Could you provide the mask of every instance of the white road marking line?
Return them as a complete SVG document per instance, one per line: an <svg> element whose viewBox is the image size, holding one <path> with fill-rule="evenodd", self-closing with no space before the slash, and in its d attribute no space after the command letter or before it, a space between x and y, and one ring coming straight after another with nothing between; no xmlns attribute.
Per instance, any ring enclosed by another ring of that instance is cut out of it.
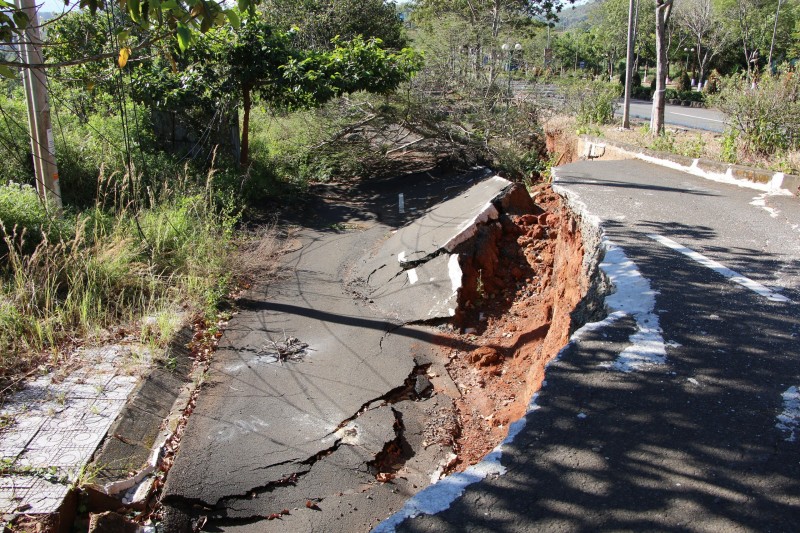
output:
<svg viewBox="0 0 800 533"><path fill-rule="evenodd" d="M402 213L401 214L405 212L404 198L404 194L399 192L398 197L398 201L399 213Z"/></svg>
<svg viewBox="0 0 800 533"><path fill-rule="evenodd" d="M800 389L796 386L791 386L782 395L784 408L783 412L776 417L778 422L774 426L787 434L785 440L791 442L796 440L797 433L800 428Z"/></svg>
<svg viewBox="0 0 800 533"><path fill-rule="evenodd" d="M764 297L771 301L789 303L793 303L790 299L773 291L765 286L730 269L720 263L705 256L682 245L671 239L655 234L649 234L648 237L665 246L683 254L704 266Z"/></svg>
<svg viewBox="0 0 800 533"><path fill-rule="evenodd" d="M722 120L715 119L704 117L694 115L679 113L672 111L667 111L670 113L676 115L683 116L691 118L695 118L700 120L704 120L721 123L725 122Z"/></svg>
<svg viewBox="0 0 800 533"><path fill-rule="evenodd" d="M416 269L409 269L407 272L409 282L411 285L415 284L418 280L418 276L416 272Z"/></svg>

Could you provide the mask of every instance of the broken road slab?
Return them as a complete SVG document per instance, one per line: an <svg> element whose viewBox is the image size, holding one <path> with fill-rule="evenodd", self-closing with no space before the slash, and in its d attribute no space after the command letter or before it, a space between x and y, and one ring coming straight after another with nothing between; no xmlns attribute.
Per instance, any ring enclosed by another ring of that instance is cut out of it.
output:
<svg viewBox="0 0 800 533"><path fill-rule="evenodd" d="M458 295L462 282L462 271L459 262L459 247L466 244L478 233L479 227L497 219L503 207L510 208L512 202L519 203L525 213L533 210L533 202L522 187L498 176L493 176L476 184L463 193L439 204L423 216L399 229L384 242L377 251L361 260L355 270L355 275L365 296L391 317L405 323L452 317L456 314Z"/></svg>
<svg viewBox="0 0 800 533"><path fill-rule="evenodd" d="M411 346L415 340L403 330L388 333L396 325L373 318L370 310L351 299L340 286L338 268L344 252L353 248L343 244L362 235L354 233L329 239L325 245L312 234L299 236L307 244L288 258L294 271L281 282L254 290L250 300L241 302L244 311L231 322L211 369L212 383L203 391L191 419L165 489L165 500L199 501L211 506L234 495L244 497L256 489L308 471L317 456L337 447L337 431L342 423L356 416L363 407L404 384L414 367ZM292 337L307 345L305 352L283 360L274 358L275 344L284 342Z"/></svg>
<svg viewBox="0 0 800 533"><path fill-rule="evenodd" d="M800 241L795 223L800 209L795 198L761 196L760 191L706 181L690 175L636 161L577 162L555 170L556 188L587 221L593 220L605 255L598 267L613 288L604 299L609 314L581 327L546 370L546 383L533 400L513 439L508 439L482 467L498 475L452 477L417 494L402 510L376 528L376 532L544 531L549 532L614 531L800 531L800 466L798 450L800 363L796 352L800 331ZM738 273L731 278L718 265Z"/></svg>

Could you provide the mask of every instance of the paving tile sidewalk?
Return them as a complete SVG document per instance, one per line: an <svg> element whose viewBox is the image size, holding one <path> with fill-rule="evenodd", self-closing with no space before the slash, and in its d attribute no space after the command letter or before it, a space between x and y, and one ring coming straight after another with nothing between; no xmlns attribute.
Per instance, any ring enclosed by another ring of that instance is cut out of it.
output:
<svg viewBox="0 0 800 533"><path fill-rule="evenodd" d="M84 469L139 382L139 371L149 367L151 355L147 347L135 344L118 344L96 348L82 349L78 356L85 363L61 381L54 381L52 374L39 377L27 383L24 388L8 398L0 410L0 418L4 426L0 433L0 458L3 468L0 477L0 511L5 522L20 514L48 514L57 512L73 484L92 475Z"/></svg>

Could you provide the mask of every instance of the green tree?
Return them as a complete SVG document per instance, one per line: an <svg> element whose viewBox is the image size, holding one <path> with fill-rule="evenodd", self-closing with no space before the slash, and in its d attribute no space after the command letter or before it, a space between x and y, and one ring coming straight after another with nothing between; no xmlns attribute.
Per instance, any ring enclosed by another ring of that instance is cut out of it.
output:
<svg viewBox="0 0 800 533"><path fill-rule="evenodd" d="M374 38L381 39L385 47L400 50L408 44L395 3L379 0L264 0L263 11L265 19L275 28L282 31L296 30L295 42L301 47L310 49L329 50L335 37L345 40L351 40L359 36L367 39Z"/></svg>
<svg viewBox="0 0 800 533"><path fill-rule="evenodd" d="M122 0L118 2L110 0L65 0L65 6L77 5L95 18L100 12L114 20L113 39L116 45L115 50L105 50L96 54L96 49L74 54L69 61L45 62L44 67L60 67L118 58L123 64L130 54L138 50L145 49L168 36L174 36L181 51L186 50L197 32L206 32L212 28L221 26L229 22L236 27L239 23L239 11L226 5L226 0ZM0 0L0 43L11 45L16 41L28 41L25 31L31 21L28 12L5 0ZM14 76L9 67L26 67L25 63L11 57L0 57L0 75ZM259 0L237 0L240 11L253 13ZM44 22L41 27L47 29L50 23Z"/></svg>
<svg viewBox="0 0 800 533"><path fill-rule="evenodd" d="M703 81L706 77L707 72L712 61L727 48L731 45L732 38L730 27L723 23L722 11L710 0L684 0L676 6L674 23L687 34L687 41L695 51L695 57L691 60L698 68L698 81Z"/></svg>
<svg viewBox="0 0 800 533"><path fill-rule="evenodd" d="M214 29L199 37L181 61L185 64L179 70L164 61L141 65L135 70L134 94L138 100L165 109L185 111L198 106L214 111L225 103L242 108L241 164L249 162L249 133L250 113L256 99L270 106L289 110L316 107L342 94L364 90L376 93L386 93L395 89L420 67L420 56L410 49L393 52L382 49L380 40L357 37L349 41L334 40L332 50L309 50L296 47L293 33L275 31L261 16L247 17L236 30L230 26Z"/></svg>
<svg viewBox="0 0 800 533"><path fill-rule="evenodd" d="M453 55L460 53L467 56L473 61L472 71L477 76L487 70L489 84L493 83L499 72L498 67L507 55L500 50L507 37L512 35L516 38L523 32L543 25L541 21L549 23L557 20L557 14L565 4L574 2L574 0L417 0L413 3L412 14L412 21L430 31L435 31L443 19L460 21L466 43L457 50L453 50ZM484 58L488 59L484 65Z"/></svg>
<svg viewBox="0 0 800 533"><path fill-rule="evenodd" d="M650 134L657 137L663 133L664 127L666 81L668 73L668 54L667 27L673 8L674 0L656 0L655 12L656 60L655 89L653 95L653 101L650 126Z"/></svg>

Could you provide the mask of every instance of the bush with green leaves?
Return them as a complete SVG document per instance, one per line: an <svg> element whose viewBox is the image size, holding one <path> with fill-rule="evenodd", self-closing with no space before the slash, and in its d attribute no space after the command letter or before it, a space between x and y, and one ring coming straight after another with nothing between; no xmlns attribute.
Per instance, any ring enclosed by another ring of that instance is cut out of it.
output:
<svg viewBox="0 0 800 533"><path fill-rule="evenodd" d="M688 73L684 71L679 77L677 83L676 88L678 92L685 92L691 90L691 81Z"/></svg>
<svg viewBox="0 0 800 533"><path fill-rule="evenodd" d="M709 75L703 87L703 91L710 95L717 94L721 87L721 75L717 69L713 69Z"/></svg>
<svg viewBox="0 0 800 533"><path fill-rule="evenodd" d="M720 92L714 99L715 105L728 116L729 126L737 133L740 147L749 152L761 155L767 155L786 150L796 150L800 145L800 79L795 72L785 71L773 76L763 76L756 86L752 87L751 83L744 74L734 75L724 81Z"/></svg>
<svg viewBox="0 0 800 533"><path fill-rule="evenodd" d="M575 117L579 126L608 124L613 122L618 98L618 84L597 81L575 80L564 85L564 103L566 110Z"/></svg>
<svg viewBox="0 0 800 533"><path fill-rule="evenodd" d="M652 99L653 91L648 87L639 86L641 87L636 87L632 88L632 98L644 100L648 100Z"/></svg>

